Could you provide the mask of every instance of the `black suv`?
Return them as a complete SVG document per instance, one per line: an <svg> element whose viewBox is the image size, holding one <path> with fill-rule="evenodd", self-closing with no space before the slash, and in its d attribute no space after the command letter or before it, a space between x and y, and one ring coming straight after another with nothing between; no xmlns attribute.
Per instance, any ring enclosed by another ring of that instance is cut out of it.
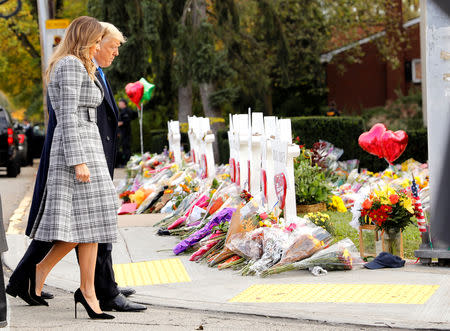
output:
<svg viewBox="0 0 450 331"><path fill-rule="evenodd" d="M18 149L19 143L18 136L14 130L12 121L10 116L7 110L1 107L0 108L0 167L6 167L8 177L16 177L20 172L20 162Z"/></svg>

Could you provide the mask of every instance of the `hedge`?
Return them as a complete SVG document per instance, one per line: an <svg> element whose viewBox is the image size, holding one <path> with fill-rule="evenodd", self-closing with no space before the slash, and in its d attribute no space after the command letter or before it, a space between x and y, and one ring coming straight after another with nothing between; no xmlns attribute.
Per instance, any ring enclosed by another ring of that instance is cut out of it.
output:
<svg viewBox="0 0 450 331"><path fill-rule="evenodd" d="M143 129L144 151L147 152L156 153L160 153L165 149L163 148L169 146L167 137L168 131L163 129L157 130L147 130ZM134 127L132 125L132 140L131 147L132 153L140 153L141 151L140 145L139 128L138 126ZM189 146L188 135L185 133L181 133L181 144L185 151L189 151Z"/></svg>
<svg viewBox="0 0 450 331"><path fill-rule="evenodd" d="M311 147L313 143L319 140L324 140L330 142L339 148L344 149L344 153L339 160L360 159L360 168L366 168L372 171L384 170L387 166L387 162L362 150L358 143L358 138L360 134L370 129L365 127L364 120L360 117L321 117L297 117L291 118L293 137L299 136L301 144ZM407 148L400 158L394 163L400 163L412 157L419 162L426 162L428 158L427 135L427 130L423 128L415 130L407 130L409 141ZM144 130L144 150L159 153L163 151L164 146L168 146L166 130ZM217 137L220 158L217 163L227 163L229 158L229 147L228 142L227 129L218 130ZM139 137L139 130L137 126L137 130L133 127L132 152L140 152ZM188 138L187 134L182 133L182 144L185 151L189 150Z"/></svg>
<svg viewBox="0 0 450 331"><path fill-rule="evenodd" d="M362 150L358 143L358 136L371 128L366 128L363 119L359 117L296 117L291 118L293 138L299 136L301 144L311 147L313 143L322 140L330 142L337 147L344 149L344 153L339 160L360 159L360 168L366 168L373 171L384 170L387 166L387 162ZM400 163L410 158L423 162L428 161L427 136L427 130L424 128L416 130L408 130L409 142L405 151L395 163ZM221 130L218 134L220 161L222 163L228 162L229 153L228 146L228 140L226 130Z"/></svg>

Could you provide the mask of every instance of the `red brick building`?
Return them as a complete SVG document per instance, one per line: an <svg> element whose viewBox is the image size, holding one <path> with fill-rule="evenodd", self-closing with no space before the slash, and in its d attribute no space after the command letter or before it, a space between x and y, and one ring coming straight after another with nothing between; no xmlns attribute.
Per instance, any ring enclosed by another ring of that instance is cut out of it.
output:
<svg viewBox="0 0 450 331"><path fill-rule="evenodd" d="M328 103L334 101L339 109L345 114L360 114L362 109L385 105L387 100L396 99L396 90L400 90L406 95L411 86L420 86L420 79L421 75L420 68L420 17L404 23L404 27L407 38L407 46L404 50L403 56L401 60L400 69L394 70L384 61L374 42L375 38L381 38L385 35L383 31L349 45L336 49L322 55L322 61L326 64L327 86L329 90L328 97ZM344 63L345 53L356 45L360 45L364 55L359 63L351 64L346 64L343 72L338 70L338 63Z"/></svg>

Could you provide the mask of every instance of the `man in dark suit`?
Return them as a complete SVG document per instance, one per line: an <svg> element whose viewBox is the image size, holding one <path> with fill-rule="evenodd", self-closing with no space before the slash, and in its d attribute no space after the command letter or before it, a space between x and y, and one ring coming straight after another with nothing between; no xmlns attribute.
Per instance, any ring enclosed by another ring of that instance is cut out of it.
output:
<svg viewBox="0 0 450 331"><path fill-rule="evenodd" d="M97 110L97 122L110 174L113 178L116 153L116 142L118 119L118 111L111 88L101 69L110 66L114 59L119 54L118 49L125 39L119 30L110 23L102 23L105 30L100 49L95 57L97 69L96 75L102 86L105 93L103 101ZM146 306L129 301L126 297L136 292L132 289L118 287L115 281L111 255L112 244L99 244L95 274L95 285L97 298L99 299L102 310L133 311L145 310ZM29 246L24 256L11 276L5 292L13 296L18 296L31 305L37 305L30 296L28 290L27 275L32 266L41 261L52 247L52 243L33 240ZM56 122L56 118L49 99L48 99L49 118L47 134L38 171L26 233L28 235L31 231L40 206L46 184L49 162L50 149ZM48 299L54 296L42 291L42 297Z"/></svg>

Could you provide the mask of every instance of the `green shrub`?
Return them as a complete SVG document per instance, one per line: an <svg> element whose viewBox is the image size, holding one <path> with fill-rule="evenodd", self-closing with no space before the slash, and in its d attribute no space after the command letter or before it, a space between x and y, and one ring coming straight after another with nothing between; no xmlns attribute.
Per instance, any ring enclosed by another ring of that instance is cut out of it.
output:
<svg viewBox="0 0 450 331"><path fill-rule="evenodd" d="M372 171L378 171L383 170L389 165L386 161L364 151L358 144L358 138L363 132L368 131L370 127L367 128L362 117L334 117L317 116L313 117L297 117L291 118L293 137L299 136L301 144L305 144L307 148L311 148L314 142L321 140L327 141L344 150L344 153L339 160L360 159L360 168L366 168ZM405 151L395 163L400 163L412 157L419 162L426 162L428 159L427 136L427 131L424 127L416 130L406 130L409 137L409 142ZM219 130L217 137L219 145L220 163L228 163L229 153L227 130Z"/></svg>
<svg viewBox="0 0 450 331"><path fill-rule="evenodd" d="M144 152L161 153L164 149L164 147L169 147L167 136L167 129L153 130L145 130L145 127L143 131L144 148ZM140 147L139 128L138 121L134 121L132 125L132 143L131 147L132 153L140 153ZM189 150L189 146L188 135L185 133L181 133L181 145L187 153ZM133 125L136 123L138 125Z"/></svg>
<svg viewBox="0 0 450 331"><path fill-rule="evenodd" d="M220 159L216 162L219 164L226 164L229 162L229 158L230 154L229 149L228 135L227 133L228 129L220 129L222 130L218 130L216 138L218 142L219 158Z"/></svg>
<svg viewBox="0 0 450 331"><path fill-rule="evenodd" d="M291 118L293 138L299 136L301 144L305 144L307 148L311 148L314 143L320 140L325 140L344 150L344 153L339 160L360 159L360 168L366 168L372 171L377 171L384 170L388 165L386 161L366 152L359 146L358 141L359 135L371 128L366 126L362 117L350 117L348 116L336 117L314 116L316 117L295 117ZM426 128L405 130L409 137L409 142L405 151L395 163L400 163L412 157L419 162L426 162L428 159L427 132ZM167 129L152 130L144 124L144 128L143 132L144 140L144 151L149 151L155 153L163 152L164 146L168 146L167 135ZM227 131L229 129L220 129L216 135L219 151L219 160L215 161L219 164L224 163L228 163L229 157L229 149ZM132 122L132 153L140 153L139 129L138 120ZM182 133L181 142L185 151L189 151L189 143L187 133ZM416 127L421 125L416 123Z"/></svg>

